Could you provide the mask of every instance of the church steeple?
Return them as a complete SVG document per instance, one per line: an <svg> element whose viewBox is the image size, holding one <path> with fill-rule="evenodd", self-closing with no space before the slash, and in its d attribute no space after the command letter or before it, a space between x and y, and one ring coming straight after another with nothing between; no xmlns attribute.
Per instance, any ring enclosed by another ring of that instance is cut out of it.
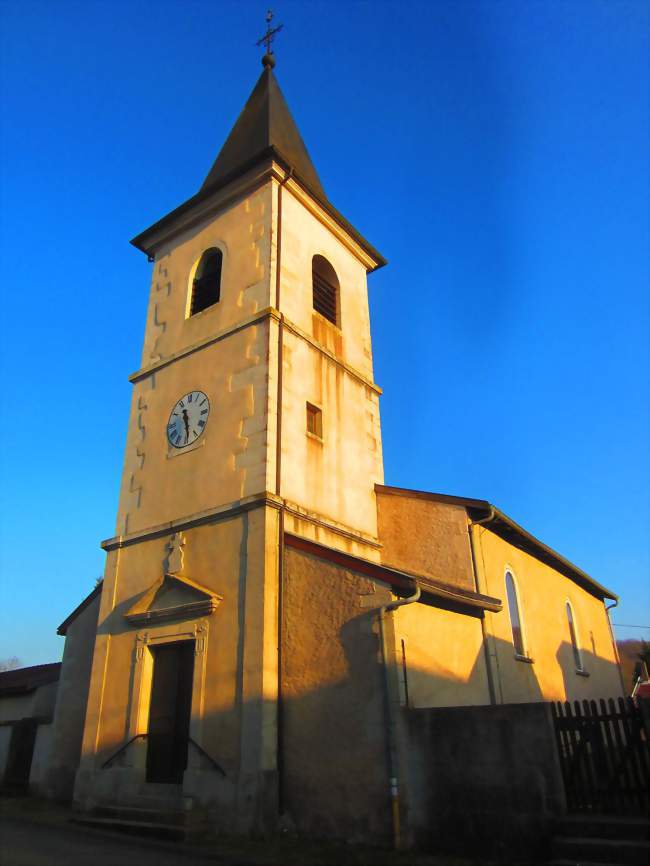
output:
<svg viewBox="0 0 650 866"><path fill-rule="evenodd" d="M197 193L133 239L130 243L147 254L152 261L166 242L198 220L241 185L256 184L275 173L276 178L287 174L345 234L369 256L368 269L373 270L386 264L386 260L348 221L334 206L328 198L274 74L275 55L268 51L262 59L263 71L203 183Z"/></svg>
<svg viewBox="0 0 650 866"><path fill-rule="evenodd" d="M231 180L265 157L274 156L286 165L305 186L320 199L326 198L322 184L275 77L270 62L265 62L265 67L241 113L219 153L201 188L201 193Z"/></svg>

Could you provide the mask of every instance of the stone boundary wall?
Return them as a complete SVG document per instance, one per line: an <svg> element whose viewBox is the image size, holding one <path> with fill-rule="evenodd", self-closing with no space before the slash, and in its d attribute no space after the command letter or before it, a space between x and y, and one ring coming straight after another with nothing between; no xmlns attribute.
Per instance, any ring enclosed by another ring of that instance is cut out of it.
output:
<svg viewBox="0 0 650 866"><path fill-rule="evenodd" d="M535 858L545 856L553 819L566 811L564 788L556 747L550 703L537 703L413 710L408 712L409 746L409 823L417 846L434 851L471 853L491 857L519 854Z"/></svg>

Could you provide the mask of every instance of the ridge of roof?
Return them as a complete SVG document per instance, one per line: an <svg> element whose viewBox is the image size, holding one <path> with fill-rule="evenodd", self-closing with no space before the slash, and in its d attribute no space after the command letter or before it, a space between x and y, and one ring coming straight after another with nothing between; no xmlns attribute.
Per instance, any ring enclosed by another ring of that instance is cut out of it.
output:
<svg viewBox="0 0 650 866"><path fill-rule="evenodd" d="M481 524L486 528L520 549L532 555L540 561L556 569L593 594L602 599L618 600L618 596L556 551L537 538L490 502L486 500L380 485L375 485L375 491L389 495L402 496L409 498L419 498L442 503L459 505L466 508L471 520L482 520L491 516L491 521Z"/></svg>
<svg viewBox="0 0 650 866"><path fill-rule="evenodd" d="M321 197L326 198L321 182L281 90L270 67L265 67L203 183L200 192L206 191L212 187L218 185L266 152L272 146L306 184Z"/></svg>

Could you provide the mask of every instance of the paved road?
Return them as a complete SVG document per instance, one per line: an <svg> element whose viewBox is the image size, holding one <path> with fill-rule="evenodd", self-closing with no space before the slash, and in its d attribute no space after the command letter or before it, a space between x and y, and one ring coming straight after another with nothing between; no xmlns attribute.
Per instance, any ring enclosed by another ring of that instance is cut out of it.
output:
<svg viewBox="0 0 650 866"><path fill-rule="evenodd" d="M173 843L161 843L132 836L92 829L66 823L52 824L5 816L0 827L0 866L133 866L202 866L206 864L228 866L227 861L213 856L203 856L201 852L184 848Z"/></svg>

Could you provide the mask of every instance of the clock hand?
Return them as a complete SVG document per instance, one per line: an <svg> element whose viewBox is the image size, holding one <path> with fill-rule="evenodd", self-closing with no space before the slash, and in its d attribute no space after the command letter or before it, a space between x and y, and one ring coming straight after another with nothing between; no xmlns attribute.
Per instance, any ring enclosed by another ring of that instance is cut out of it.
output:
<svg viewBox="0 0 650 866"><path fill-rule="evenodd" d="M187 411L184 407L182 414L186 432L186 442L189 441L189 420Z"/></svg>

